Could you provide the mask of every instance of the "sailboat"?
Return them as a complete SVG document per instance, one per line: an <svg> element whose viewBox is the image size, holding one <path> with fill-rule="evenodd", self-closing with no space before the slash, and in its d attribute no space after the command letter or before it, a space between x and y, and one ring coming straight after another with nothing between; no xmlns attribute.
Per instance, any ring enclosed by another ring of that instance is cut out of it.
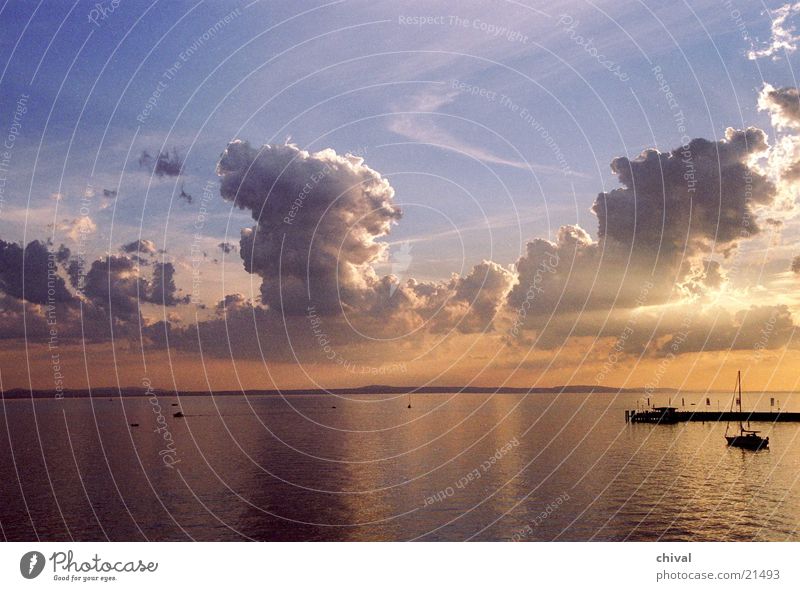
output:
<svg viewBox="0 0 800 591"><path fill-rule="evenodd" d="M729 446L753 451L757 451L763 449L768 449L769 442L769 438L760 436L758 431L749 429L749 420L747 424L748 429L745 429L741 419L742 408L741 405L741 372L737 371L737 388L734 394L738 412L740 417L739 424L739 435L728 435L730 424L730 420L726 427L725 437ZM733 412L733 400L730 408Z"/></svg>

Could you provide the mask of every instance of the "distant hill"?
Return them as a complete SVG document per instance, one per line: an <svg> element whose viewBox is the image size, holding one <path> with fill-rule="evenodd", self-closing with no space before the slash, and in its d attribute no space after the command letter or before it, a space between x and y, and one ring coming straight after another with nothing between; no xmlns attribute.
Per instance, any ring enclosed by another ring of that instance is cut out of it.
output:
<svg viewBox="0 0 800 591"><path fill-rule="evenodd" d="M362 386L364 387L330 389L298 389L276 390L214 391L215 396L299 395L320 394L346 395L357 394L460 394L536 394L585 393L589 392L615 394L620 393L638 393L643 389L579 385L531 388L489 387L426 386L422 387L377 385ZM142 387L120 388L98 388L91 390L64 390L63 398L92 398L139 397L146 396L148 391ZM56 398L56 390L41 390L11 389L2 394L2 399L39 399ZM208 391L179 391L177 395L184 396L210 396ZM151 391L158 396L175 396L176 391L155 389ZM678 393L675 389L657 389L653 393Z"/></svg>

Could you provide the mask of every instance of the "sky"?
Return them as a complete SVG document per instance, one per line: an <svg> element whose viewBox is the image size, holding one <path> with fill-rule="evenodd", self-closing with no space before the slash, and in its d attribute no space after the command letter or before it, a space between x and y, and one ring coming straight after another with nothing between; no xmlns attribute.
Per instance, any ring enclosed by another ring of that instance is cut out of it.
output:
<svg viewBox="0 0 800 591"><path fill-rule="evenodd" d="M134 1L36 3L8 1L0 5L0 377L2 388L76 389L147 384L182 391L397 385L544 386L567 384L637 388L730 389L740 368L748 389L793 390L797 384L800 260L797 183L800 178L800 106L793 67L798 59L800 4L727 0L682 2L410 2Z"/></svg>

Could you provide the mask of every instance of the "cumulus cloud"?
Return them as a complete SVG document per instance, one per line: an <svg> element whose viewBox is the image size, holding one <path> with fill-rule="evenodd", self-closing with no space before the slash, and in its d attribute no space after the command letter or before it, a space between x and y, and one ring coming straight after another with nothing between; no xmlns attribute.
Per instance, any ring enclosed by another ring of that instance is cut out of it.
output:
<svg viewBox="0 0 800 591"><path fill-rule="evenodd" d="M218 165L222 197L251 212L256 225L243 231L240 243L240 253L246 270L262 277L261 300L270 307L288 314L302 313L311 304L324 314L340 311L340 306L353 307L373 297L378 281L372 267L384 254L386 245L376 240L388 234L392 224L401 217L400 209L393 203L394 191L387 180L365 164L362 158L347 154L342 156L331 150L310 153L293 145L267 145L257 149L242 141L235 141L228 145Z"/></svg>
<svg viewBox="0 0 800 591"><path fill-rule="evenodd" d="M276 319L290 335L292 318L310 308L327 319L329 332L347 343L353 334L337 333L337 327L379 336L410 334L423 327L429 335L454 331L468 334L496 331L498 319L519 338L526 329L538 331L543 343L561 343L565 334L610 336L609 327L618 327L628 309L692 300L722 288L727 280L725 266L712 256L732 257L740 243L761 233L759 210L774 204L776 188L756 163L769 149L764 131L750 128L743 130L728 129L720 141L697 138L667 153L649 149L634 159L618 158L611 165L622 187L598 195L592 209L598 220L597 240L579 226L562 226L553 242L534 238L511 270L486 260L464 276L454 275L449 281L431 282L377 276L373 267L386 259L386 246L380 241L400 216L389 183L356 156L341 156L329 149L312 154L292 145L265 146L257 150L245 142L232 142L218 165L222 197L251 212L257 224L242 231L240 253L246 270L262 277L260 317ZM670 322L665 322L650 340L643 329L626 343L626 349L639 352L670 337ZM235 312L241 312L239 297L229 302ZM718 342L730 341L729 334L719 334ZM660 320L642 316L643 325ZM346 325L337 324L344 312Z"/></svg>
<svg viewBox="0 0 800 591"><path fill-rule="evenodd" d="M171 262L158 262L154 264L151 279L143 276L139 265L133 257L122 255L111 255L93 262L84 280L83 293L92 303L110 315L126 320L138 318L141 303L150 303L166 306L175 306L189 301L189 296L180 296L174 280L175 268Z"/></svg>
<svg viewBox="0 0 800 591"><path fill-rule="evenodd" d="M764 132L752 127L745 130L727 129L723 140L715 141L697 138L667 154L649 149L635 159L616 158L610 166L624 187L599 194L592 210L597 215L599 236L640 253L651 253L668 260L683 253L684 258L707 252L712 245L728 254L742 236L749 237L759 232L755 217L755 207L770 204L775 196L775 188L769 180L750 164L754 156L764 154L768 148Z"/></svg>
<svg viewBox="0 0 800 591"><path fill-rule="evenodd" d="M132 259L126 256L111 255L105 258L93 261L85 277L83 291L84 295L99 308L104 310L109 314L128 320L138 316L139 310L139 300L144 298L147 292L147 282L140 276L138 267Z"/></svg>
<svg viewBox="0 0 800 591"><path fill-rule="evenodd" d="M612 161L612 167L622 187L598 195L592 209L598 220L597 241L578 226L562 226L553 242L538 238L528 243L525 254L516 262L517 281L507 298L512 320L512 336L520 337L525 328L536 333L536 345L546 347L561 346L569 336L615 337L625 331L625 342L620 352L639 354L649 348L653 350L681 324L675 311L666 315L644 315L634 311L644 307L692 302L721 289L727 280L724 264L711 257L718 252L724 260L734 255L739 244L761 233L758 211L773 204L777 189L755 163L768 148L764 132L753 128L744 130L727 129L723 140L713 141L699 138L669 152L645 151L635 159L619 158ZM636 330L626 329L626 322L636 313ZM730 341L729 332L718 337L720 342Z"/></svg>

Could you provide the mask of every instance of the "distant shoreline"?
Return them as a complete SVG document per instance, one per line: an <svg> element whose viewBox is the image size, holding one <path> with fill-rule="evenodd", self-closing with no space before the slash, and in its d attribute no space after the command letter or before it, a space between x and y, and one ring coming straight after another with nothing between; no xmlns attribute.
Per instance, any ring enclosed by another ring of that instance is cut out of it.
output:
<svg viewBox="0 0 800 591"><path fill-rule="evenodd" d="M154 394L158 396L251 396L277 395L281 396L304 395L342 395L365 394L548 394L571 393L592 393L615 394L643 393L644 388L619 388L604 386L579 385L529 388L491 387L426 386L422 387L376 385L362 387L329 389L237 390L216 391L212 393L207 391L179 391L154 389L149 391L142 387L120 388L110 388L106 387L89 390L64 390L61 396L56 396L56 390L42 390L12 389L0 394L0 398L7 400L23 399L84 398L134 397L142 397ZM663 388L650 392L659 395L669 394L678 396L683 391ZM723 391L707 391L708 394L723 394L729 392ZM791 394L791 392L783 392L773 391L777 394Z"/></svg>

